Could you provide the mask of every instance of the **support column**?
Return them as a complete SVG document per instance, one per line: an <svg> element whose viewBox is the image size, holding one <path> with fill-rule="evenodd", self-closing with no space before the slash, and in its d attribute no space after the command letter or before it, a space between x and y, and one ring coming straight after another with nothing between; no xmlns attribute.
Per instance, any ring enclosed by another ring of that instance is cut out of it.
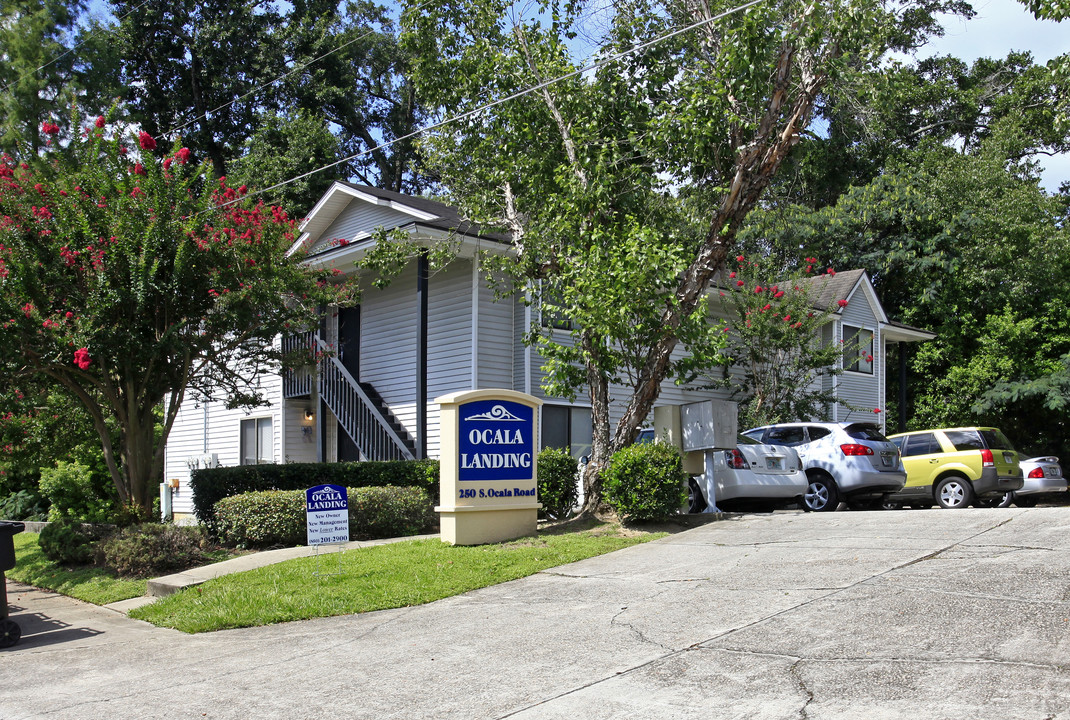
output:
<svg viewBox="0 0 1070 720"><path fill-rule="evenodd" d="M417 290L418 312L417 335L416 418L417 423L416 458L423 459L427 457L427 419L428 385L427 381L428 369L428 303L429 263L426 251L422 251L418 259L417 276Z"/></svg>

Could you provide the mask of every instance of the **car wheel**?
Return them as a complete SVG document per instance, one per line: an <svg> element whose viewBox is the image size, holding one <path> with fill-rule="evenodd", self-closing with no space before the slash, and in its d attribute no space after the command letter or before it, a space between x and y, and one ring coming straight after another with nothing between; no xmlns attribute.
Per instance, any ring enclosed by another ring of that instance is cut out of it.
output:
<svg viewBox="0 0 1070 720"><path fill-rule="evenodd" d="M1024 508L1031 508L1037 506L1038 500L1036 497L1028 496L1019 496L1015 494L1013 502L1019 507Z"/></svg>
<svg viewBox="0 0 1070 720"><path fill-rule="evenodd" d="M972 502L974 498L972 486L966 479L959 476L949 476L939 481L934 488L934 496L937 503L943 509L960 509L968 507Z"/></svg>
<svg viewBox="0 0 1070 720"><path fill-rule="evenodd" d="M1005 508L1010 506L1014 497L1013 491L1002 495L992 496L976 499L976 506L984 508Z"/></svg>
<svg viewBox="0 0 1070 720"><path fill-rule="evenodd" d="M695 478L690 478L688 485L688 503L689 513L701 513L707 509L707 501Z"/></svg>
<svg viewBox="0 0 1070 720"><path fill-rule="evenodd" d="M838 493L834 482L831 477L823 474L815 474L810 477L807 490L803 497L804 502L810 510L817 512L827 512L834 511L839 503Z"/></svg>

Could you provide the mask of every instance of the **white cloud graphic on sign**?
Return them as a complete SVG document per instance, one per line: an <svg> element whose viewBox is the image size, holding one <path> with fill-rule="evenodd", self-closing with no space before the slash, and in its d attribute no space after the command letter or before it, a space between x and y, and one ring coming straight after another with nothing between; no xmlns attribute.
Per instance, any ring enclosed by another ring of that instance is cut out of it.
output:
<svg viewBox="0 0 1070 720"><path fill-rule="evenodd" d="M474 415L465 418L465 421L480 420L484 420L508 422L524 422L524 419L516 416L511 413L502 405L495 405L487 412Z"/></svg>

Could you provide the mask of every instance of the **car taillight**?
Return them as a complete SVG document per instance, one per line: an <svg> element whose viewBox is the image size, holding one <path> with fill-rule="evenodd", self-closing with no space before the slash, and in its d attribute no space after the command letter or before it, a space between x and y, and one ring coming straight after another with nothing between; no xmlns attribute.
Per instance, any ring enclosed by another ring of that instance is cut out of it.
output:
<svg viewBox="0 0 1070 720"><path fill-rule="evenodd" d="M749 469L749 465L740 450L737 448L729 451L725 451L725 459L729 468L734 469Z"/></svg>
<svg viewBox="0 0 1070 720"><path fill-rule="evenodd" d="M994 467L994 459L992 451L989 449L981 449L980 452L981 452L982 462L983 467Z"/></svg>
<svg viewBox="0 0 1070 720"><path fill-rule="evenodd" d="M840 447L845 456L870 456L874 454L872 449L864 445L858 444L842 444Z"/></svg>
<svg viewBox="0 0 1070 720"><path fill-rule="evenodd" d="M1044 471L1042 467L1037 467L1030 471L1027 477L1030 478L1044 478Z"/></svg>

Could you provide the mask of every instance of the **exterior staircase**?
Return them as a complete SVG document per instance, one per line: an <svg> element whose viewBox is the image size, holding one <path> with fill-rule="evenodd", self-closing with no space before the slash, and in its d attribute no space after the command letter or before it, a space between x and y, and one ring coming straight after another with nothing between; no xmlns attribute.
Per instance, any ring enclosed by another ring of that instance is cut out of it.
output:
<svg viewBox="0 0 1070 720"><path fill-rule="evenodd" d="M289 352L302 348L314 348L316 352L315 371L303 369L285 371L283 381L284 396L288 398L308 396L315 387L321 400L327 405L360 451L365 460L373 461L414 459L416 455L414 442L380 396L370 384L357 382L317 334L310 332L288 336L283 341L283 352Z"/></svg>

